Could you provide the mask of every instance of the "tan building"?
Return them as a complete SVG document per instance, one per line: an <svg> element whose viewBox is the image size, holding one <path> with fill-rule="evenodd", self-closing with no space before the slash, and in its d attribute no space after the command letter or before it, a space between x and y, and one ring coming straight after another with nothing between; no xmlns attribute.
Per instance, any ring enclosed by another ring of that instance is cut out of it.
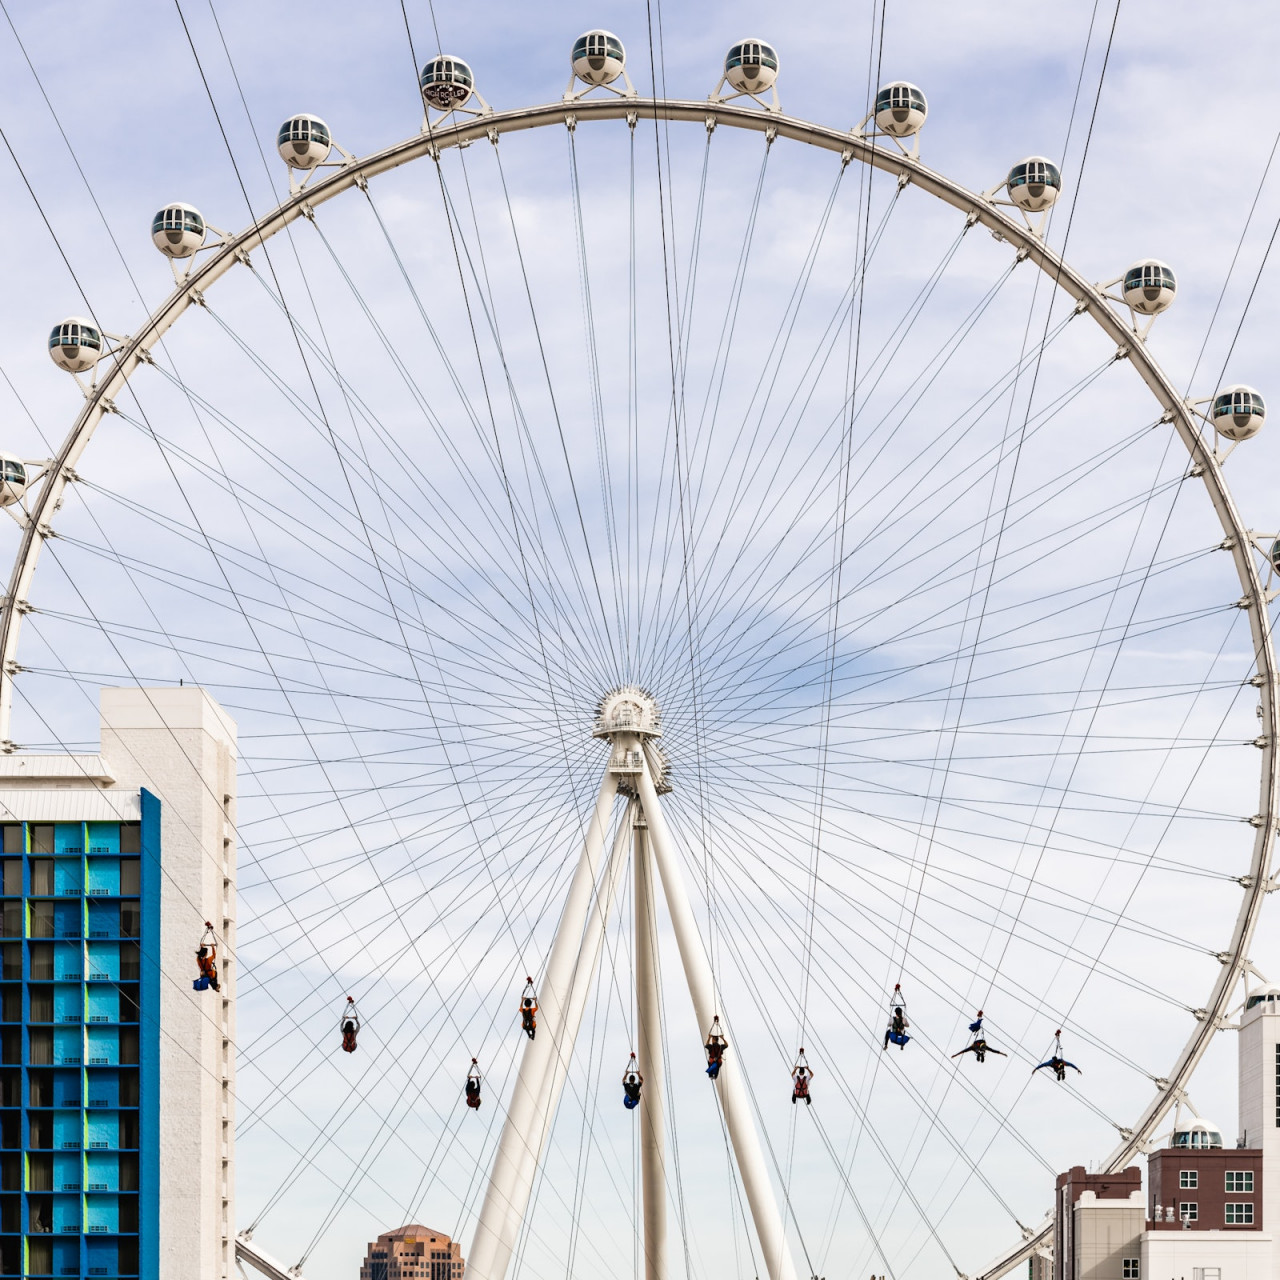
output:
<svg viewBox="0 0 1280 1280"><path fill-rule="evenodd" d="M360 1272L360 1280L461 1280L464 1264L459 1245L444 1233L416 1224L410 1224L380 1235L369 1247Z"/></svg>
<svg viewBox="0 0 1280 1280"><path fill-rule="evenodd" d="M1055 1221L1054 1280L1139 1280L1140 1240L1146 1224L1146 1205L1139 1168L1133 1166L1113 1174L1091 1174L1079 1165L1058 1177Z"/></svg>

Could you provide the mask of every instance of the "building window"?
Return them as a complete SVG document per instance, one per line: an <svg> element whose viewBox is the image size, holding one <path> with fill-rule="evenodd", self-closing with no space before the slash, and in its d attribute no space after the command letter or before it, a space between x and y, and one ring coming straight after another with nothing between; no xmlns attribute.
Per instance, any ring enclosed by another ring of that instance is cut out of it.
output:
<svg viewBox="0 0 1280 1280"><path fill-rule="evenodd" d="M1229 1193L1252 1193L1254 1189L1254 1176L1252 1171L1226 1171L1225 1176L1225 1191Z"/></svg>
<svg viewBox="0 0 1280 1280"><path fill-rule="evenodd" d="M1179 1183L1180 1189L1198 1189L1198 1171L1194 1170L1181 1170L1179 1174Z"/></svg>
<svg viewBox="0 0 1280 1280"><path fill-rule="evenodd" d="M1139 1280L1140 1274L1140 1262L1138 1258L1125 1258L1123 1261L1123 1280Z"/></svg>
<svg viewBox="0 0 1280 1280"><path fill-rule="evenodd" d="M1227 1225L1252 1225L1254 1220L1253 1205L1250 1201L1241 1203L1226 1203L1225 1208L1225 1221Z"/></svg>
<svg viewBox="0 0 1280 1280"><path fill-rule="evenodd" d="M1275 1050L1275 1081L1276 1103L1276 1127L1280 1128L1280 1043L1277 1043Z"/></svg>
<svg viewBox="0 0 1280 1280"><path fill-rule="evenodd" d="M1194 1202L1181 1202L1179 1206L1179 1216L1181 1220L1194 1222L1198 1220L1198 1204Z"/></svg>

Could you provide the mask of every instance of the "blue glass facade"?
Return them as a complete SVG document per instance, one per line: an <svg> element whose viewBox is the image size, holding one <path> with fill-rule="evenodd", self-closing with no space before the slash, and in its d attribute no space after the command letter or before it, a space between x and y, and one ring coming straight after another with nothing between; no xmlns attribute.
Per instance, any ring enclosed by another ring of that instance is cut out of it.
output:
<svg viewBox="0 0 1280 1280"><path fill-rule="evenodd" d="M0 1277L157 1277L159 1089L159 801L142 791L142 822L3 823L0 827L0 1225Z"/></svg>

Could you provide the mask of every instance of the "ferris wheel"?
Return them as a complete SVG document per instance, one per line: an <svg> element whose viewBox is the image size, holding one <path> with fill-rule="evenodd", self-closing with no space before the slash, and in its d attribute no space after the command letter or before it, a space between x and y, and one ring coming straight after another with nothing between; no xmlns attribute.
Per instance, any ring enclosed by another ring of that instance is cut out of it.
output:
<svg viewBox="0 0 1280 1280"><path fill-rule="evenodd" d="M641 97L617 35L592 30L572 45L568 89L544 106L491 107L463 58L440 54L421 69L422 127L406 140L358 157L320 115L295 114L275 134L290 194L240 232L221 232L192 201L165 205L150 226L175 288L133 335L75 316L52 328L49 355L79 382L85 401L54 458L0 458L1 499L21 531L0 626L0 739L56 721L66 689L117 678L199 680L241 721L249 878L241 889L242 1150L275 1157L241 1174L245 1263L284 1276L259 1245L282 1206L321 1205L295 1249L299 1275L326 1237L388 1204L451 1219L477 1280L581 1258L605 1273L697 1274L713 1249L773 1280L823 1272L831 1255L895 1277L942 1267L995 1280L1044 1247L1053 1173L1067 1161L1121 1169L1151 1141L1237 1002L1270 873L1277 809L1272 540L1243 521L1226 482L1267 415L1263 395L1242 383L1179 391L1149 345L1179 289L1170 265L1145 258L1093 283L1050 246L1051 217L1071 174L1033 155L974 192L926 164L927 95L905 80L877 85L854 128L809 123L784 113L777 50L760 38L735 42L708 98Z"/></svg>

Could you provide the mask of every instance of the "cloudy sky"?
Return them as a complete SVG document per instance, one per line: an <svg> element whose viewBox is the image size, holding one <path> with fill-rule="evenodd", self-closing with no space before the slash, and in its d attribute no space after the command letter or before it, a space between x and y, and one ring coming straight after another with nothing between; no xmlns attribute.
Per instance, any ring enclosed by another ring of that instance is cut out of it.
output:
<svg viewBox="0 0 1280 1280"><path fill-rule="evenodd" d="M185 317L89 447L33 594L13 736L44 750L92 742L100 683L200 680L242 726L239 1225L320 1280L351 1276L374 1233L414 1218L469 1239L519 1045L511 1014L524 973L540 971L601 761L587 731L595 699L614 681L641 680L664 701L676 831L801 1268L821 1274L972 1272L1046 1210L1054 1168L1103 1159L1188 1035L1236 916L1258 788L1249 645L1220 531L1131 369L1001 245L917 193L759 134L612 125L522 134L396 171L280 237ZM638 91L704 98L731 40L757 33L778 47L784 112L845 129L865 116L869 83L909 78L929 95L923 161L979 192L1031 153L1061 161L1065 188L1047 238L1098 282L1151 255L1173 265L1180 287L1148 341L1175 384L1197 397L1236 381L1272 390L1275 264L1263 264L1280 211L1272 15L1263 4L1124 4L700 5L329 4L134 0L127 6L9 5L0 38L7 290L0 331L4 448L44 458L68 430L81 394L43 350L52 323L88 311L111 333L135 332L173 284L147 233L154 210L178 198L233 231L289 194L274 129L297 110L319 113L344 149L364 156L419 130L415 67L440 48L467 58L495 111L559 98L574 36L597 25L621 35ZM518 1263L531 1276L632 1272L635 1262L634 1123L613 1095L632 1040L630 899L623 895ZM759 1271L666 929L668 1049L680 1163L669 1177L677 1266L693 1275ZM1276 437L1267 430L1227 462L1227 477L1249 527L1274 532ZM1234 1041L1221 1037L1192 1095L1234 1137ZM877 1050L888 993L899 979L911 1001L918 1042L890 1063ZM1066 1091L1026 1084L1058 1024L1087 1072ZM332 1024L347 992L366 1009L365 1054L337 1062ZM1010 1060L952 1066L978 1004ZM787 1070L802 1039L818 1073L811 1116L787 1106ZM490 1092L479 1118L460 1107L460 1078L477 1056ZM1280 973L1272 915L1264 915L1253 961Z"/></svg>

